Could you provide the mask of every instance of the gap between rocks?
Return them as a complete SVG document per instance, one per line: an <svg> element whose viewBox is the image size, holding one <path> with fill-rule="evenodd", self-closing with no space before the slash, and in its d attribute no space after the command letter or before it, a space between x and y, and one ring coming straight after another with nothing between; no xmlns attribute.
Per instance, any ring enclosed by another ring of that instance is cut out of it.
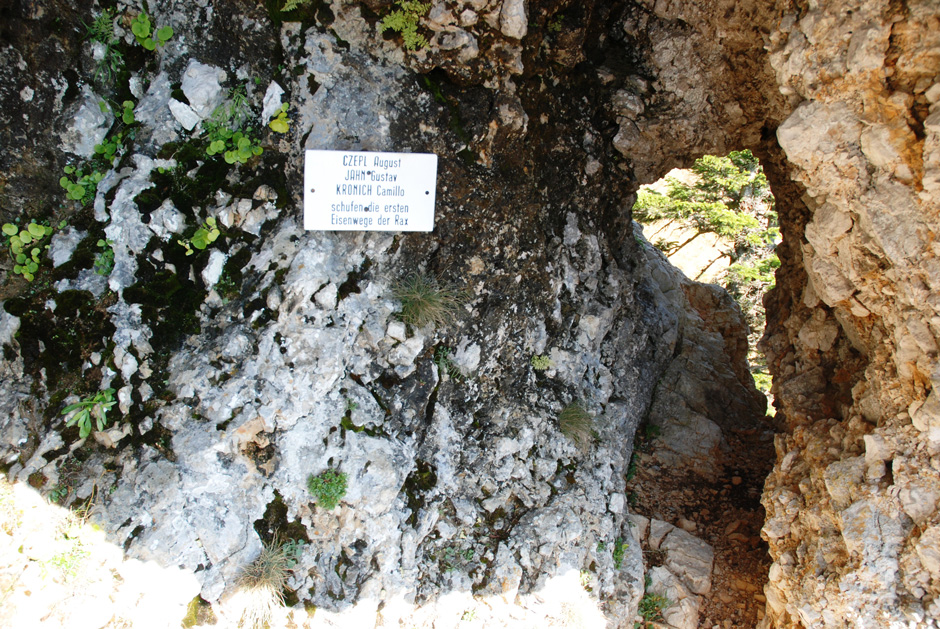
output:
<svg viewBox="0 0 940 629"><path fill-rule="evenodd" d="M756 346L766 324L761 299L774 282L766 275L779 265L773 250L779 242L774 200L760 164L747 150L698 159L691 170L674 169L664 178L640 190L633 217L644 226L644 236L664 255L660 260L693 281L679 281L704 326L687 325L681 345L707 345L706 331L719 332L740 388L731 387L730 399L716 405L704 374L722 362L710 352L681 350L678 369L670 368L660 381L648 423L638 431L627 476L633 538L642 548L647 578L646 593L663 597L662 621L670 628L696 628L755 627L763 618L766 599L763 592L771 560L760 532L766 515L759 498L775 457L773 419L756 412L761 406L747 377L765 363ZM644 621L657 618L641 605ZM735 297L736 308L723 290Z"/></svg>
<svg viewBox="0 0 940 629"><path fill-rule="evenodd" d="M661 545L662 538L644 533L648 519L673 525L708 543L715 552L710 588L703 592L696 623L686 614L686 624L669 623L677 627L703 627L708 628L755 627L764 614L763 588L771 561L766 542L759 537L765 515L760 500L764 482L774 463L773 430L761 422L755 422L755 428L727 431L724 435L729 447L721 461L721 472L710 479L685 466L665 465L655 455L663 443L649 432L638 437L634 455L635 475L628 483L627 489L635 524L633 531L636 541L641 542L648 575L664 563L666 554Z"/></svg>

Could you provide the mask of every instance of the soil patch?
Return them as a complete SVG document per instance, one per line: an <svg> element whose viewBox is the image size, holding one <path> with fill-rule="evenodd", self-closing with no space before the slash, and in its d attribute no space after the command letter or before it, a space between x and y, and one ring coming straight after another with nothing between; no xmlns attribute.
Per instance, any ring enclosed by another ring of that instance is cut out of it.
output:
<svg viewBox="0 0 940 629"><path fill-rule="evenodd" d="M663 467L654 457L656 439L639 445L635 455L636 473L627 486L633 512L668 522L711 544L715 554L711 591L704 599L698 627L713 629L755 627L764 614L765 601L763 589L771 562L767 546L759 534L766 515L760 501L764 481L772 467L775 456L772 430L760 428L743 431L730 431L725 436L730 448L725 455L723 472L712 481L687 469ZM647 569L661 562L655 552L644 552Z"/></svg>

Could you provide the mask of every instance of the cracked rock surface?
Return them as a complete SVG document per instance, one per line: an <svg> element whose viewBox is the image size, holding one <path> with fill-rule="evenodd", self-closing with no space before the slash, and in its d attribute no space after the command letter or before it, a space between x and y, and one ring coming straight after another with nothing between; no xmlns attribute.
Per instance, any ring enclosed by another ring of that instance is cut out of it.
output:
<svg viewBox="0 0 940 629"><path fill-rule="evenodd" d="M238 622L226 609L243 569L276 537L305 541L288 579L289 599L274 624L316 624L330 626L530 625L631 627L644 590L644 556L630 544L616 567L611 550L631 533L626 481L637 427L648 422L664 434L655 465L688 465L699 478L720 480L735 434L767 427L745 363L747 331L727 295L676 275L634 230L630 215L635 189L704 154L751 148L771 180L784 237L763 347L775 380L775 465L764 486L764 535L771 557L762 627L930 626L940 614L940 422L936 240L940 167L937 7L930 1L780 2L480 0L432 5L416 22L432 46L412 53L378 24L391 2L312 2L284 13L273 3L159 0L148 5L153 23L175 30L167 44L145 52L129 28L140 7L117 1L111 26L124 69L95 79L106 50L85 37L99 5L54 1L13 5L0 29L0 219L46 221L57 230L33 283L9 271L0 289L0 459L15 487L82 510L122 559L148 566L146 579L174 582L155 626L177 625L191 603L229 626ZM440 157L434 233L305 232L302 228L302 159L305 148L436 153ZM694 602L728 574L707 575L707 550L664 519L666 563L646 567L659 588L683 601L666 621L692 624ZM395 284L419 271L462 291L453 319L419 329L402 323ZM263 151L241 163L209 155L203 121L243 98L239 123ZM78 428L64 426L63 407L112 388L111 425L81 440ZM348 475L349 489L337 508L324 510L306 490L307 477L332 467ZM67 198L60 182L67 166L97 169L102 179L84 201ZM558 415L575 402L593 417L586 445L563 433ZM187 256L185 246L210 217L221 227L218 239ZM122 135L113 162L91 157L97 142ZM289 133L266 126L281 103L289 103ZM48 558L36 552L25 559L30 580ZM124 100L134 102L135 123L119 121ZM106 570L101 597L121 589ZM23 570L7 552L6 576ZM105 623L124 622L117 607ZM97 264L105 248L113 264Z"/></svg>

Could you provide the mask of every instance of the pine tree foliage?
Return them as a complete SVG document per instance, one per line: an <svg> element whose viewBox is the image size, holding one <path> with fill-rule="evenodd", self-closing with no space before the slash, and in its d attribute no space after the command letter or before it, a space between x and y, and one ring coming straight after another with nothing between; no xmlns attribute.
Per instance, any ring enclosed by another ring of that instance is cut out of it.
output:
<svg viewBox="0 0 940 629"><path fill-rule="evenodd" d="M681 221L696 230L693 238L710 232L734 242L732 262L756 249L771 245L780 237L769 184L757 160L748 150L729 153L727 157L705 156L697 160L691 169L696 177L691 185L673 178L667 178L667 192L663 194L649 189L641 190L634 208L634 218L644 224L664 220ZM662 243L661 247L667 255L677 250L689 242L683 243Z"/></svg>

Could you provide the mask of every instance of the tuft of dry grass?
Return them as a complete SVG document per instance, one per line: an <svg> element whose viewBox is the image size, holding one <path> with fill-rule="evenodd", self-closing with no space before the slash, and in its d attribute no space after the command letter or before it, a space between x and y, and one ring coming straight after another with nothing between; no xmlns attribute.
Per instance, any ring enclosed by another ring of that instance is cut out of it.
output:
<svg viewBox="0 0 940 629"><path fill-rule="evenodd" d="M238 581L238 593L236 597L236 603L239 613L239 626L248 629L261 629L269 624L277 608L284 605L284 591L291 569L295 563L295 554L292 548L274 539L270 544L266 544L255 561L245 568Z"/></svg>
<svg viewBox="0 0 940 629"><path fill-rule="evenodd" d="M460 307L466 300L465 292L441 281L435 276L425 273L413 273L393 286L394 296L402 303L401 318L404 323L420 328L430 323L436 326L448 323L455 317Z"/></svg>
<svg viewBox="0 0 940 629"><path fill-rule="evenodd" d="M559 427L562 433L576 444L581 449L586 449L591 443L593 439L593 418L578 402L572 402L563 409L559 416Z"/></svg>

